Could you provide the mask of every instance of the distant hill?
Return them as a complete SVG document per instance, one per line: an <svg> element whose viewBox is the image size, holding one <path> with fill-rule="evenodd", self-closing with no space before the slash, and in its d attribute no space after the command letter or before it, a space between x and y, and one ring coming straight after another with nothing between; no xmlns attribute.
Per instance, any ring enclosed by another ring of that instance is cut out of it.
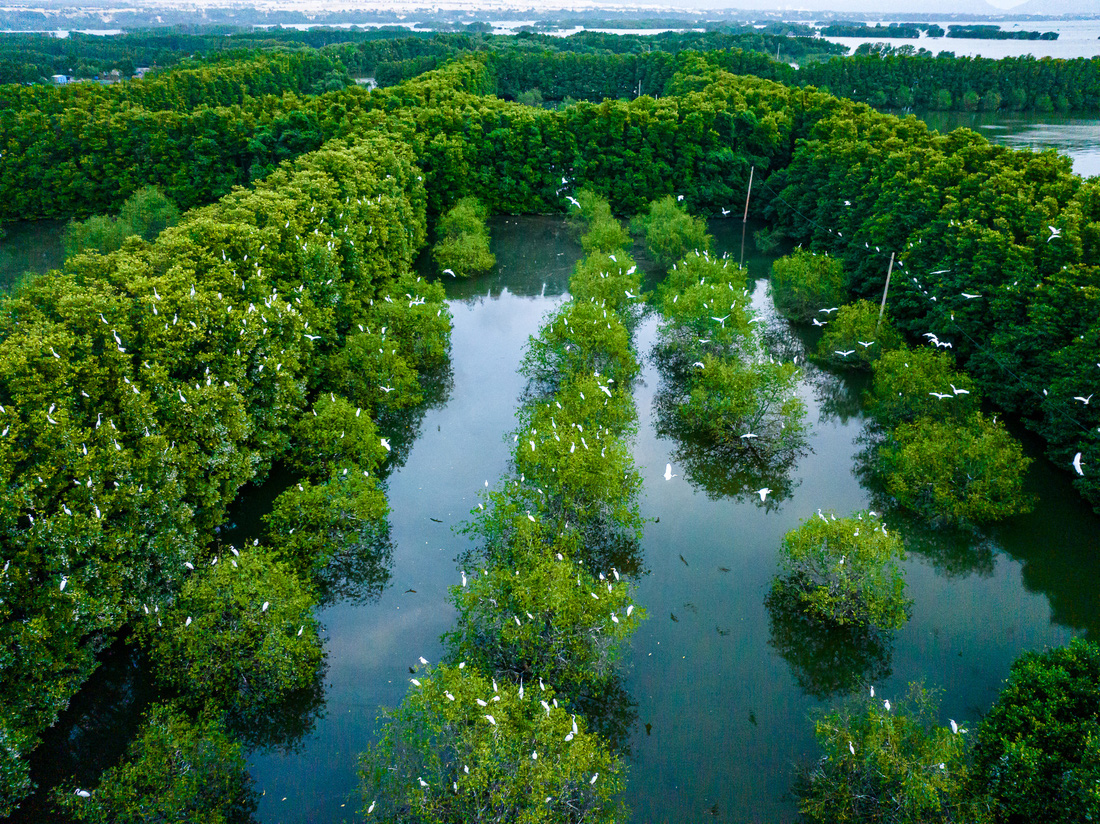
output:
<svg viewBox="0 0 1100 824"><path fill-rule="evenodd" d="M1024 3L1011 9L1012 14L1045 15L1049 16L1072 15L1079 15L1100 16L1100 4L1095 0L1028 0Z"/></svg>

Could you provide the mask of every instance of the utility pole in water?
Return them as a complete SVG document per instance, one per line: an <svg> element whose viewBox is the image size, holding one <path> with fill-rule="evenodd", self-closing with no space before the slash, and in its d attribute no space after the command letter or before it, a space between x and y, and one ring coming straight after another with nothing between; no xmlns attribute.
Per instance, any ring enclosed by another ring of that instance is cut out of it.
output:
<svg viewBox="0 0 1100 824"><path fill-rule="evenodd" d="M877 323L876 324L876 335L883 316L889 287L893 264L895 257L895 253L892 251L890 259L882 300L880 306L880 310Z"/></svg>
<svg viewBox="0 0 1100 824"><path fill-rule="evenodd" d="M754 165L750 167L750 177L747 190L745 208L744 212L743 223L747 222L747 217L748 211L754 172Z"/></svg>

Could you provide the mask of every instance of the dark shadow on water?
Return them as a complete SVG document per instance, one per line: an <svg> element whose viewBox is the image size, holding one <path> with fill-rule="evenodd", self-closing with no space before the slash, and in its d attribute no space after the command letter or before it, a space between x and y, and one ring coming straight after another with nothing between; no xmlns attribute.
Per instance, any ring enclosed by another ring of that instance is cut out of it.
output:
<svg viewBox="0 0 1100 824"><path fill-rule="evenodd" d="M851 420L860 421L864 416L863 395L871 385L871 374L854 370L838 373L809 364L805 371L805 382L813 389L815 397L820 406L819 417L822 422L831 421L846 425Z"/></svg>
<svg viewBox="0 0 1100 824"><path fill-rule="evenodd" d="M32 779L38 788L7 821L17 824L33 824L53 820L48 801L49 789L63 782L73 782L80 786L91 786L97 783L101 772L119 762L142 722L144 714L158 695L142 652L119 638L100 657L100 665L72 700L55 725L43 732L42 741L29 758Z"/></svg>
<svg viewBox="0 0 1100 824"><path fill-rule="evenodd" d="M446 364L421 376L422 402L416 406L405 410L384 411L379 417L378 428L388 439L392 448L381 471L383 479L389 476L397 469L404 466L416 441L421 435L424 418L429 410L443 407L449 402L453 388L454 380L452 364L448 359Z"/></svg>
<svg viewBox="0 0 1100 824"><path fill-rule="evenodd" d="M589 731L595 731L611 751L625 758L630 756L630 742L637 719L637 702L626 689L621 671L616 671L611 678L597 690L577 697L572 701L572 705L586 719Z"/></svg>
<svg viewBox="0 0 1100 824"><path fill-rule="evenodd" d="M1033 512L1011 518L990 527L989 533L1004 553L1022 564L1023 583L1030 592L1042 592L1049 601L1053 622L1083 633L1090 641L1100 640L1100 518L1072 487L1070 474L1043 457L1043 443L1036 435L1011 422L1008 429L1023 443L1027 455L1035 459L1025 481L1025 491L1041 496Z"/></svg>
<svg viewBox="0 0 1100 824"><path fill-rule="evenodd" d="M849 695L865 684L885 680L892 672L893 635L871 627L846 627L813 620L805 615L794 588L781 585L767 594L765 604L769 618L770 637L768 642L789 665L796 683L805 694L820 700Z"/></svg>
<svg viewBox="0 0 1100 824"><path fill-rule="evenodd" d="M993 574L996 562L997 542L987 531L974 526L960 526L933 523L926 518L899 507L885 489L880 475L877 470L877 450L882 438L871 428L865 427L859 439L864 448L853 456L853 472L862 486L869 494L871 509L880 513L891 530L902 538L906 552L919 556L928 562L939 575L948 578L958 578L973 575L987 577Z"/></svg>
<svg viewBox="0 0 1100 824"><path fill-rule="evenodd" d="M314 583L317 593L318 604L322 608L338 603L362 605L377 599L391 580L391 566L395 547L387 521L371 545L361 545L355 542L334 552L328 563L314 574Z"/></svg>
<svg viewBox="0 0 1100 824"><path fill-rule="evenodd" d="M226 728L233 737L254 753L278 752L288 754L300 751L305 737L312 733L318 720L324 717L326 710L324 688L324 668L320 668L313 682L307 688L288 694L279 701L267 705L261 715L245 719L229 717L225 719Z"/></svg>

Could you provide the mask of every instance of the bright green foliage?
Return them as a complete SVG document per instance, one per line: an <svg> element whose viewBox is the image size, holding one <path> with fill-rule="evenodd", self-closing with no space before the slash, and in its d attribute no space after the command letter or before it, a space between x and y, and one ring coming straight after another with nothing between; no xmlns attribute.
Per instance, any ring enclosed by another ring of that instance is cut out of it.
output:
<svg viewBox="0 0 1100 824"><path fill-rule="evenodd" d="M812 824L832 824L836 822L881 822L887 824L980 824L992 821L987 802L980 794L975 797L969 783L964 734L936 724L936 705L932 696L918 685L912 685L906 698L891 701L889 710L883 695L865 697L852 706L829 712L815 724L815 734L824 754L804 777L796 790L802 815Z"/></svg>
<svg viewBox="0 0 1100 824"><path fill-rule="evenodd" d="M52 799L59 809L73 821L94 824L149 824L153 822L187 822L195 824L245 824L252 822L257 803L241 745L230 739L220 722L210 716L201 716L197 722L170 705L157 705L152 708L122 763L106 771L96 787L55 789ZM76 795L78 790L91 793L87 798Z"/></svg>
<svg viewBox="0 0 1100 824"><path fill-rule="evenodd" d="M780 552L781 577L775 580L774 590L786 589L796 593L806 614L816 619L839 625L871 626L887 630L900 628L907 621L910 602L905 596L905 581L898 563L904 556L902 543L898 536L887 533L885 525L869 512L861 512L851 517L841 518L824 514L816 515L785 535Z"/></svg>
<svg viewBox="0 0 1100 824"><path fill-rule="evenodd" d="M614 388L600 378L578 374L566 379L552 401L537 403L520 411L521 423L514 458L515 468L522 475L538 482L545 496L539 507L552 517L576 523L629 521L641 480L633 465L631 448L625 440L634 432L635 412L628 385ZM606 395L601 386L612 394Z"/></svg>
<svg viewBox="0 0 1100 824"><path fill-rule="evenodd" d="M433 248L433 257L441 270L450 269L455 275L464 277L488 271L495 265L496 260L489 247L489 234L485 223L489 210L474 197L468 196L460 199L440 220L437 230L439 238Z"/></svg>
<svg viewBox="0 0 1100 824"><path fill-rule="evenodd" d="M816 358L836 367L867 369L883 354L902 345L901 337L885 314L879 322L879 306L866 299L854 303L840 306L838 311L832 314L816 351Z"/></svg>
<svg viewBox="0 0 1100 824"><path fill-rule="evenodd" d="M578 301L588 301L614 311L629 326L633 326L638 319L641 297L641 276L633 259L624 250L613 250L609 252L593 251L578 262L570 281L570 294Z"/></svg>
<svg viewBox="0 0 1100 824"><path fill-rule="evenodd" d="M795 395L801 370L792 363L766 362L747 364L739 360L725 360L706 355L692 381L690 393L680 412L683 423L688 429L701 434L717 446L761 449L774 454L803 448L808 427L805 422L805 403Z"/></svg>
<svg viewBox="0 0 1100 824"><path fill-rule="evenodd" d="M440 822L509 821L552 824L619 821L620 803L618 796L625 786L622 765L586 727L583 718L573 716L555 704L553 688L536 683L498 684L468 668L440 667L418 674L408 696L384 726L382 739L361 758L363 813L366 821Z"/></svg>
<svg viewBox="0 0 1100 824"><path fill-rule="evenodd" d="M342 396L328 394L318 397L311 414L305 414L295 425L294 448L289 461L289 465L315 479L331 476L338 467L355 466L374 474L385 460L388 450L384 446L373 421L361 408L355 408Z"/></svg>
<svg viewBox="0 0 1100 824"><path fill-rule="evenodd" d="M67 227L64 239L66 258L82 251L93 251L106 254L120 249L127 238L135 236L150 242L156 239L164 229L177 223L181 214L178 209L156 186L147 186L137 191L124 202L117 218L99 215L91 217L82 222L72 221Z"/></svg>
<svg viewBox="0 0 1100 824"><path fill-rule="evenodd" d="M771 459L800 452L805 447L805 405L795 394L801 371L791 363L776 362L767 353L746 302L743 271L724 259L712 259L705 254L690 254L675 264L664 287L660 308L666 318L657 350L670 385L661 394L661 408L671 410L682 436L693 435L712 447L741 450Z"/></svg>
<svg viewBox="0 0 1100 824"><path fill-rule="evenodd" d="M709 249L711 238L706 232L706 225L704 219L691 216L679 206L675 198L670 195L651 203L646 214L637 216L631 224L633 231L644 236L648 248L655 261L662 267L667 268L687 254Z"/></svg>
<svg viewBox="0 0 1100 824"><path fill-rule="evenodd" d="M1033 499L1024 491L1023 481L1032 459L1026 457L1019 442L1012 438L1002 423L995 423L979 412L974 412L958 423L920 417L893 430L878 450L878 468L887 491L901 505L928 518L955 521L986 522L1030 511Z"/></svg>
<svg viewBox="0 0 1100 824"><path fill-rule="evenodd" d="M215 563L191 574L174 604L151 614L142 625L142 634L148 641L158 680L178 691L182 702L189 707L207 707L223 715L228 726L238 732L258 729L280 713L280 703L316 688L324 662L310 591L290 569L265 548L254 545L238 553L224 553Z"/></svg>
<svg viewBox="0 0 1100 824"><path fill-rule="evenodd" d="M586 188L579 191L576 198L580 205L578 214L586 227L581 237L581 245L586 255L590 256L598 252L617 255L631 244L630 235L612 213L608 201L590 189Z"/></svg>
<svg viewBox="0 0 1100 824"><path fill-rule="evenodd" d="M388 532L386 499L377 479L356 464L333 470L331 477L320 483L305 481L289 488L276 499L272 510L265 518L269 540L276 554L290 563L303 579L319 584L325 580L325 571L336 558L351 562L379 552L381 538Z"/></svg>
<svg viewBox="0 0 1100 824"><path fill-rule="evenodd" d="M957 370L951 355L928 347L913 349L903 347L884 353L873 365L873 384L867 396L868 409L879 425L888 428L922 417L939 421L960 421L979 408L981 396L972 379ZM936 394L948 396L936 398Z"/></svg>
<svg viewBox="0 0 1100 824"><path fill-rule="evenodd" d="M505 563L471 573L466 586L452 586L451 597L459 613L456 630L445 635L450 663L467 662L479 671L516 682L531 683L540 677L568 694L595 690L610 679L623 642L633 631L644 614L633 608L629 614L631 588L609 569L598 578L561 551L570 551L546 532L556 525L515 515L510 556Z"/></svg>
<svg viewBox="0 0 1100 824"><path fill-rule="evenodd" d="M798 321L807 322L814 318L823 321L829 320L829 313L822 313L822 309L838 307L847 301L847 281L842 261L836 258L818 254L804 249L798 249L790 254L776 260L772 265L772 277L773 293L776 306L784 315Z"/></svg>
<svg viewBox="0 0 1100 824"><path fill-rule="evenodd" d="M553 394L565 376L575 373L600 374L602 382L612 381L618 386L629 386L639 372L639 366L631 347L630 333L621 319L613 313L589 301L574 301L566 304L546 323L538 336L532 338L520 370L540 393Z"/></svg>
<svg viewBox="0 0 1100 824"><path fill-rule="evenodd" d="M1006 685L978 728L974 750L976 783L987 789L994 802L998 821L1022 821L1076 824L1100 819L1100 646L1078 638L1067 646L1042 652L1026 652L1014 662Z"/></svg>

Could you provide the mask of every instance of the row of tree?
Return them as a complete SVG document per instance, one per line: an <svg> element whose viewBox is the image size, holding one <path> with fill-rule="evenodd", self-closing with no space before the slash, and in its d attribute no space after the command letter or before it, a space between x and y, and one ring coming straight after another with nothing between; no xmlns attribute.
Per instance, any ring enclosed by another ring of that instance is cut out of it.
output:
<svg viewBox="0 0 1100 824"><path fill-rule="evenodd" d="M1095 406L1073 398L1089 398L1097 335L1092 259L1096 260L1097 187L1071 174L1067 162L1053 155L1011 151L965 130L939 136L914 119L898 119L820 92L728 73L701 54L685 54L663 97L574 105L557 112L508 103L481 94L493 87L492 63L475 56L392 89L371 93L350 89L303 101L318 117L322 137L350 135L378 127L395 132L408 142L424 169L430 211L439 212L466 194L477 194L494 213L562 210L561 177L609 196L614 211L633 213L655 196L676 192L694 211L717 211L739 196L754 165L767 212L782 231L841 255L851 276L850 296L869 297L881 292L888 256L880 249L894 249L901 255L903 274L891 300L892 317L902 331L917 336L929 331L954 342L964 367L980 370L983 389L992 400L1031 418L1052 443L1052 457L1067 466L1079 450L1086 466L1093 460ZM49 185L9 187L8 204L51 190ZM1095 502L1094 483L1086 478L1078 482ZM204 140L216 155L221 144Z"/></svg>
<svg viewBox="0 0 1100 824"><path fill-rule="evenodd" d="M511 474L483 497L465 531L478 542L464 557L461 584L450 588L458 623L444 638L444 662L419 668L406 699L389 717L381 739L362 759L364 812L379 819L424 822L490 820L605 822L619 820L625 783L621 752L630 721L629 705L614 666L622 645L644 614L631 601L641 523L636 498L640 483L628 446L637 421L631 389L638 370L627 325L616 305L633 315L635 305L619 296L626 290L640 291L640 278L621 245L606 242L609 233L601 230L590 255L579 263L569 285L573 300L560 308L532 340L522 369L530 381L514 438ZM589 233L608 217L606 204L587 196Z"/></svg>
<svg viewBox="0 0 1100 824"><path fill-rule="evenodd" d="M889 55L873 53L809 64L799 69L795 82L833 90L837 95L873 105L877 108L985 111L1100 111L1100 57L1067 59L1023 57L989 58L905 54L893 49Z"/></svg>
<svg viewBox="0 0 1100 824"><path fill-rule="evenodd" d="M111 254L77 253L59 270L34 279L0 304L0 467L6 492L0 505L0 532L5 554L0 575L0 737L4 741L2 807L8 812L29 787L25 756L95 667L97 653L124 627L135 627L161 681L188 713L209 713L238 741L281 732L271 721L286 696L319 690L321 648L311 611L321 597L342 591L341 574L369 560L385 530L385 501L377 484L391 447L374 426L422 401L419 375L446 361L449 324L440 289L410 275L413 256L425 240L425 200L422 180L406 147L382 135L368 135L351 145L336 141L275 171L265 184L189 213L151 244L135 236ZM273 462L282 458L304 476L275 501L264 545L233 547L209 543L242 485L264 479Z"/></svg>

